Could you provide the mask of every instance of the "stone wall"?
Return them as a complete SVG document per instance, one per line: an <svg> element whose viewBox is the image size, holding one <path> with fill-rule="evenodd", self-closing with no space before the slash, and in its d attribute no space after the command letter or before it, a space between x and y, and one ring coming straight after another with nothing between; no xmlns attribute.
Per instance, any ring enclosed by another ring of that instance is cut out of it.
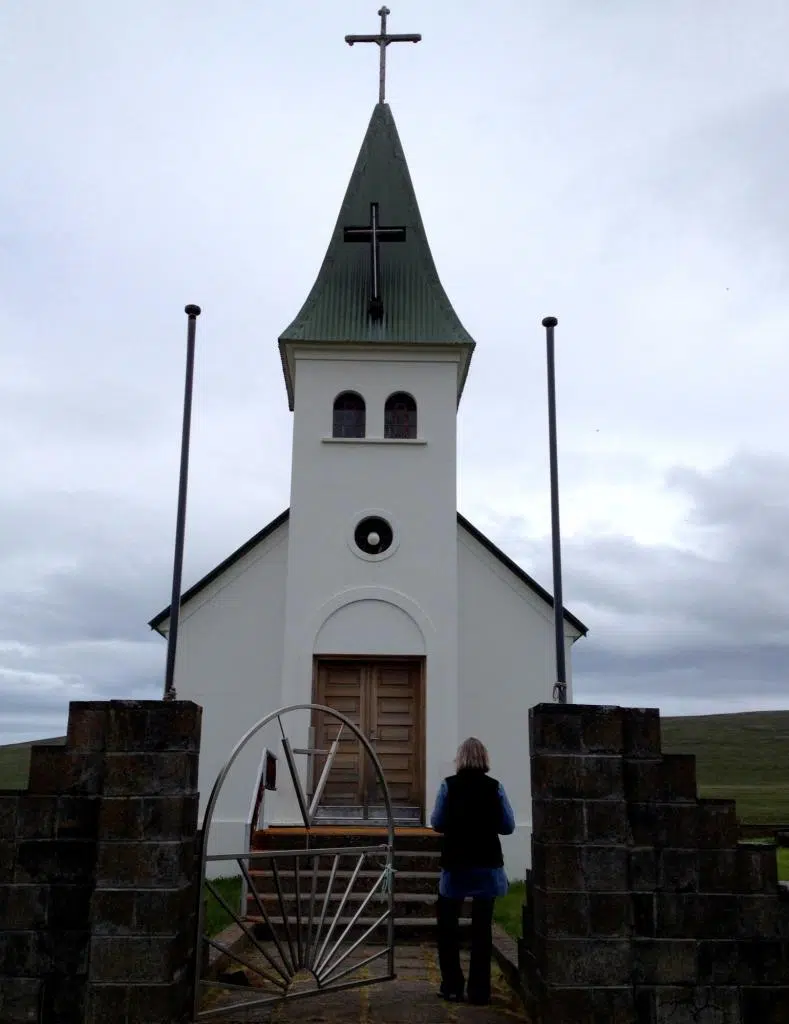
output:
<svg viewBox="0 0 789 1024"><path fill-rule="evenodd" d="M198 875L197 856L197 767L202 709L190 702L112 702L72 702L65 747L33 747L28 791L0 791L0 1022L30 1021L63 1024L151 1024L189 1020Z"/></svg>
<svg viewBox="0 0 789 1024"><path fill-rule="evenodd" d="M789 897L777 881L775 846L739 845L734 801L698 799L694 756L661 754L658 711L543 703L530 712L531 770L534 820L532 869L528 878L519 966L534 1024L789 1024Z"/></svg>

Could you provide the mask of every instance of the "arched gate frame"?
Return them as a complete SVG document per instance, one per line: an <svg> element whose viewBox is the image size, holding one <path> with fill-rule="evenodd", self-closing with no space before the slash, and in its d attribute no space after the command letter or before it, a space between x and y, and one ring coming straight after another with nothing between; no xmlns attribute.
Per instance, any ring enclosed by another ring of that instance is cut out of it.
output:
<svg viewBox="0 0 789 1024"><path fill-rule="evenodd" d="M239 741L215 781L204 815L197 930L195 986L193 1020L199 1021L240 1009L247 1010L288 1000L314 997L326 992L365 986L394 979L394 822L390 794L379 759L372 745L356 725L338 711L320 704L294 704L279 709L259 720ZM207 854L208 838L217 801L230 770L242 750L263 727L276 720L279 725L283 750L307 835L306 849L256 851L251 849L238 854ZM373 764L386 808L386 840L384 844L310 849L310 831L345 729L359 741ZM251 988L201 977L205 943L252 973L261 996L201 1009L202 997L207 987L250 993ZM267 938L260 938L243 916L233 909L206 875L207 862L235 861L267 930ZM340 722L338 733L329 750L293 749L283 724L283 717L298 711L320 712ZM203 890L207 889L245 934L249 944L243 953L234 952L205 933ZM295 758L298 753L327 757L309 805L299 778ZM279 915L270 913L256 887L247 863L263 863L271 872ZM360 960L348 962L355 952L385 924L385 946ZM342 859L353 861L350 877L333 913L329 909ZM362 867L382 858L385 862L364 896L356 886ZM385 910L358 936L353 932L362 915L374 900L378 907L385 901ZM324 893L318 892L320 859L332 861ZM362 900L348 922L341 926L341 918L352 894ZM292 982L306 973L314 978L314 987L305 990ZM366 968L385 957L385 973L369 976ZM300 888L306 874L310 879L309 897ZM295 904L295 915L289 914L287 895ZM286 895L282 885L290 879L292 891ZM304 900L308 901L306 915L301 913Z"/></svg>

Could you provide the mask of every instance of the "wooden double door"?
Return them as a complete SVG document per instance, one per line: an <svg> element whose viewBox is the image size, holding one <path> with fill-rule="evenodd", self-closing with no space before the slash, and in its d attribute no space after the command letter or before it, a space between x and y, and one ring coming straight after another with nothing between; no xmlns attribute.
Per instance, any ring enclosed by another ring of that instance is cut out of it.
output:
<svg viewBox="0 0 789 1024"><path fill-rule="evenodd" d="M422 810L424 794L424 758L423 659L392 658L379 660L319 658L315 667L315 701L339 711L358 727L374 747L382 766L394 807ZM321 808L365 809L382 804L383 798L373 765L362 744L345 727L321 800ZM338 735L340 722L324 713L316 713L313 723L316 749L328 750ZM313 789L324 766L325 755L314 759Z"/></svg>

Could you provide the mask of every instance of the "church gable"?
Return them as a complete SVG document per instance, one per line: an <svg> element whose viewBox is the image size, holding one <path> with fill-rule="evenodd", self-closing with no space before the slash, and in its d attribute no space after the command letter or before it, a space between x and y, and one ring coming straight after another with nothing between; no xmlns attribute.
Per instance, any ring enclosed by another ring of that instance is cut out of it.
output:
<svg viewBox="0 0 789 1024"><path fill-rule="evenodd" d="M288 508L182 594L181 602L182 616L193 614L197 607L210 602L235 580L240 578L251 569L272 550L286 544L289 509ZM169 624L170 610L168 605L148 622L149 627L166 637Z"/></svg>
<svg viewBox="0 0 789 1024"><path fill-rule="evenodd" d="M464 550L494 573L546 620L553 620L553 596L502 551L485 535L461 514L457 513L459 554L460 559ZM588 634L588 627L564 607L565 632L570 631L573 641Z"/></svg>
<svg viewBox="0 0 789 1024"><path fill-rule="evenodd" d="M190 613L198 601L204 602L253 565L272 547L285 543L290 510L286 510L278 516L185 592L182 599L182 609L190 605ZM509 581L510 586L545 616L553 606L553 597L468 520L461 513L457 513L459 545L486 563L490 569ZM572 631L574 640L587 634L588 628L576 617L565 608L565 621ZM169 605L149 621L149 626L166 636L170 610Z"/></svg>

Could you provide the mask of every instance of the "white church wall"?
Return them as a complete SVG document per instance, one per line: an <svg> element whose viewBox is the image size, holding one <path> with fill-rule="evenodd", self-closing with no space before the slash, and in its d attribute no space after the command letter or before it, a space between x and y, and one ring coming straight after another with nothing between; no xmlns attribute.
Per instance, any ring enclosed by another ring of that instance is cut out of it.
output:
<svg viewBox="0 0 789 1024"><path fill-rule="evenodd" d="M332 350L326 346L296 350L293 450L283 704L311 698L315 641L325 653L329 636L335 653L391 653L404 624L403 618L384 618L382 609L349 610L333 625L327 613L378 589L384 602L404 608L419 625L424 638L419 649L406 652L427 655L426 706L428 800L457 744L457 624L456 453L457 354L412 349L389 352L353 347ZM393 526L396 534L391 556L373 560L358 556L353 545L353 528L368 513L382 514ZM419 437L414 441L385 440L383 436L385 399L394 391L407 391L417 400ZM335 396L345 390L356 390L366 399L367 437L363 439L332 439L332 409ZM354 635L354 616L363 614L385 648L376 652L362 627Z"/></svg>
<svg viewBox="0 0 789 1024"><path fill-rule="evenodd" d="M459 723L461 739L473 735L482 740L490 751L491 773L503 783L513 807L516 823L515 834L502 840L507 873L511 880L522 879L529 865L532 816L528 737L529 709L537 703L551 700L555 673L554 636L552 610L462 527L458 526L459 596ZM576 634L566 625L568 672L570 663L569 645Z"/></svg>
<svg viewBox="0 0 789 1024"><path fill-rule="evenodd" d="M215 779L239 739L259 719L280 706L284 625L284 598L287 569L287 523L275 531L184 606L181 613L176 671L176 687L179 699L195 701L203 707L201 751L199 765L200 812L201 821ZM262 739L251 742L234 765L219 798L209 837L208 853L242 852L245 840L244 829L261 754ZM238 872L235 865L215 864L208 873L212 876Z"/></svg>

